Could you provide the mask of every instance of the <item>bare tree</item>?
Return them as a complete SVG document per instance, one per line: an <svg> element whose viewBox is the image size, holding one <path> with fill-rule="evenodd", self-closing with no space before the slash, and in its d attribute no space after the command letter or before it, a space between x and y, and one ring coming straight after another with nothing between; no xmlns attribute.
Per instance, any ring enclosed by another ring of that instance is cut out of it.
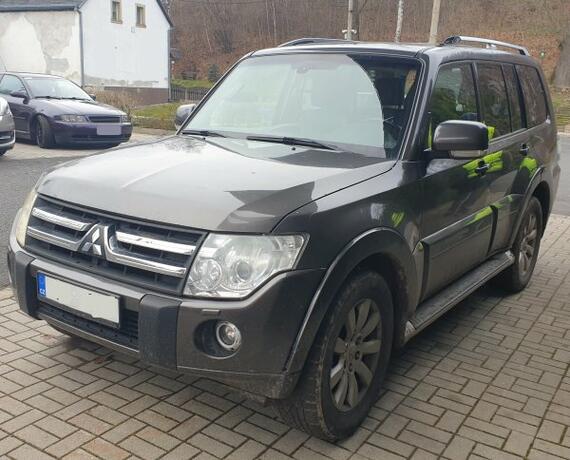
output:
<svg viewBox="0 0 570 460"><path fill-rule="evenodd" d="M398 3L397 18L397 22L395 34L395 42L400 42L402 30L403 17L404 13L404 0L399 0Z"/></svg>

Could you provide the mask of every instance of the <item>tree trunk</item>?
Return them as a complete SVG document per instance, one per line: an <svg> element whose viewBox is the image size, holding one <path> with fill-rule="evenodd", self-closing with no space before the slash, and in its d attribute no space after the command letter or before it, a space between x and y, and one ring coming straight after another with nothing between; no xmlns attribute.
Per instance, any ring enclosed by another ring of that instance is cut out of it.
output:
<svg viewBox="0 0 570 460"><path fill-rule="evenodd" d="M566 36L566 37L561 46L561 50L559 60L555 71L554 80L554 86L562 88L570 88L570 34Z"/></svg>

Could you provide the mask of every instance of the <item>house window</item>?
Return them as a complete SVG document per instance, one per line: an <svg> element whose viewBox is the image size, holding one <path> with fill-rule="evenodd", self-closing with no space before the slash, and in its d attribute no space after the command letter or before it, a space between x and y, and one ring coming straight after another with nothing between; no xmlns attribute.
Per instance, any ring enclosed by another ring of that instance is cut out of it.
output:
<svg viewBox="0 0 570 460"><path fill-rule="evenodd" d="M121 0L111 0L111 22L118 23L122 23L122 11Z"/></svg>
<svg viewBox="0 0 570 460"><path fill-rule="evenodd" d="M146 21L145 6L143 5L137 4L136 7L136 26L139 27L146 27Z"/></svg>

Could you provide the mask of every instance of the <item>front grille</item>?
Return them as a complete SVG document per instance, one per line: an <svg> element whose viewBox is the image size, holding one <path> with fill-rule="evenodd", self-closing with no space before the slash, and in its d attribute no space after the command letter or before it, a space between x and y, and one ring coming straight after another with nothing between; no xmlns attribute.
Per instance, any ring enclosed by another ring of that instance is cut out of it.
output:
<svg viewBox="0 0 570 460"><path fill-rule="evenodd" d="M127 283L153 290L173 294L181 294L186 276L196 249L204 234L193 230L184 230L160 225L150 224L113 216L85 209L43 197L39 197L34 205L27 230L26 247L32 252L69 265Z"/></svg>
<svg viewBox="0 0 570 460"><path fill-rule="evenodd" d="M89 118L89 120L94 123L120 123L121 119L121 117L120 116L98 115L91 115L87 117Z"/></svg>
<svg viewBox="0 0 570 460"><path fill-rule="evenodd" d="M52 306L40 301L37 312L41 317L49 320L51 318L72 326L83 331L106 339L119 344L133 349L138 350L138 312L125 309L121 311L120 327L116 329L84 318L61 309Z"/></svg>

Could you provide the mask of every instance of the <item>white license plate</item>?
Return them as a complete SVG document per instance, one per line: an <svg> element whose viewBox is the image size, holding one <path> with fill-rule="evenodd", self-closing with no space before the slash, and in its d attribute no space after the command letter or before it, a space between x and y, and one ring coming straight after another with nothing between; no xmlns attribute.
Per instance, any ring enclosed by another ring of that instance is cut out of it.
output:
<svg viewBox="0 0 570 460"><path fill-rule="evenodd" d="M119 125L115 125L109 124L111 125L101 125L97 126L97 133L98 135L107 136L112 136L121 135L122 131L121 130L121 126Z"/></svg>
<svg viewBox="0 0 570 460"><path fill-rule="evenodd" d="M46 275L42 273L37 274L38 295L40 299L55 302L59 305L83 314L95 320L111 323L113 325L118 326L119 322L119 299L114 296L100 293L74 285Z"/></svg>

